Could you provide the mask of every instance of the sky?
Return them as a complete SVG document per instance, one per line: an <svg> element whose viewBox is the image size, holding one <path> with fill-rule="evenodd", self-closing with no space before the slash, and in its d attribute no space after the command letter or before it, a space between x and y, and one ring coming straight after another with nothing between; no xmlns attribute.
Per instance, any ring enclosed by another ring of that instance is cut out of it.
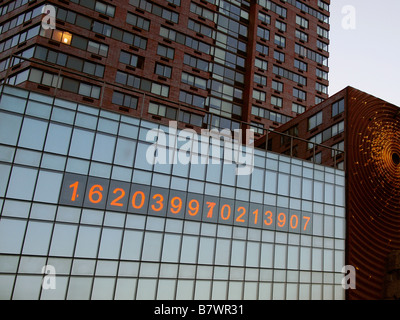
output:
<svg viewBox="0 0 400 320"><path fill-rule="evenodd" d="M346 87L350 86L387 101L400 107L400 0L332 0L330 8L331 16L330 21L331 29L330 33L329 88L329 95L333 95Z"/></svg>

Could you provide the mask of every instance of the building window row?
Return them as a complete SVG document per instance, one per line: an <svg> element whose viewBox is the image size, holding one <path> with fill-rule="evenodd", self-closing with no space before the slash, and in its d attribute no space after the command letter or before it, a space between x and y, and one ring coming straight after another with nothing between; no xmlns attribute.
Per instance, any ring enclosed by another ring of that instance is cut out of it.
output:
<svg viewBox="0 0 400 320"><path fill-rule="evenodd" d="M41 6L37 7L32 10L23 13L2 24L0 27L0 34L4 33L12 29L25 23L25 22L29 21L42 14L42 8L44 7L42 4Z"/></svg>
<svg viewBox="0 0 400 320"><path fill-rule="evenodd" d="M152 3L146 0L129 0L129 4L133 6L141 9L158 16L169 21L174 23L178 23L179 19L179 14L173 11L164 8L158 5Z"/></svg>
<svg viewBox="0 0 400 320"><path fill-rule="evenodd" d="M344 121L342 121L321 132L309 139L310 143L308 145L308 149L310 149L314 147L313 143L320 144L324 143L325 142L343 132L344 132Z"/></svg>
<svg viewBox="0 0 400 320"><path fill-rule="evenodd" d="M144 18L135 14L128 12L127 15L126 22L131 25L140 29L147 31L150 29L150 20Z"/></svg>
<svg viewBox="0 0 400 320"><path fill-rule="evenodd" d="M39 35L40 29L40 25L37 25L17 34L1 42L0 43L0 52L5 52L5 51L10 49L31 39L38 35Z"/></svg>
<svg viewBox="0 0 400 320"><path fill-rule="evenodd" d="M101 87L86 83L73 79L55 74L43 71L35 68L30 68L32 69L27 69L13 76L8 79L8 83L12 85L17 85L27 81L33 82L45 86L49 87L58 88L70 92L82 95L83 96L95 99L100 99Z"/></svg>
<svg viewBox="0 0 400 320"><path fill-rule="evenodd" d="M322 55L314 51L296 43L295 46L295 53L301 56L306 57L311 60L325 66L328 66L328 57Z"/></svg>
<svg viewBox="0 0 400 320"><path fill-rule="evenodd" d="M197 51L199 51L206 54L211 54L212 49L210 45L204 42L195 39L182 33L176 31L165 27L161 26L160 31L160 36L161 36L167 39L187 46Z"/></svg>
<svg viewBox="0 0 400 320"><path fill-rule="evenodd" d="M168 106L154 102L150 102L148 109L149 114L151 114L159 116L164 117L171 120L176 120L190 124L196 126L201 127L203 123L203 116L185 111L183 110L179 110L173 107Z"/></svg>
<svg viewBox="0 0 400 320"><path fill-rule="evenodd" d="M273 74L277 75L290 80L298 84L300 84L306 86L307 84L307 78L303 76L297 74L293 72L280 67L274 65L273 68Z"/></svg>
<svg viewBox="0 0 400 320"><path fill-rule="evenodd" d="M284 124L292 120L292 118L288 116L275 112L256 106L252 105L252 115L265 119L267 119L280 124Z"/></svg>
<svg viewBox="0 0 400 320"><path fill-rule="evenodd" d="M158 95L165 97L169 97L169 86L150 81L150 80L140 78L140 77L126 73L121 71L117 71L115 82L129 87Z"/></svg>
<svg viewBox="0 0 400 320"><path fill-rule="evenodd" d="M113 92L112 103L123 107L124 107L132 109L137 109L139 99L136 97L131 95L116 91Z"/></svg>
<svg viewBox="0 0 400 320"><path fill-rule="evenodd" d="M97 21L69 10L66 10L61 8L57 8L57 19L76 25L90 31L97 33L106 37L110 37L118 41L121 41L127 44L137 47L141 49L146 49L147 45L147 39L112 26L99 21Z"/></svg>
<svg viewBox="0 0 400 320"><path fill-rule="evenodd" d="M77 35L75 35L65 31L54 29L56 30L47 29L49 30L41 29L40 34L42 36L50 39L54 41L62 43L66 45L70 45L73 47L99 55L103 57L107 57L109 47L107 45L87 39Z"/></svg>
<svg viewBox="0 0 400 320"><path fill-rule="evenodd" d="M3 16L12 11L26 4L31 2L35 2L37 0L15 0L8 3L1 7L0 8L0 16Z"/></svg>
<svg viewBox="0 0 400 320"><path fill-rule="evenodd" d="M71 2L82 5L83 6L100 13L106 15L110 17L114 17L116 8L114 6L101 1L93 0L71 0Z"/></svg>
<svg viewBox="0 0 400 320"><path fill-rule="evenodd" d="M104 74L105 67L103 65L95 63L70 55L60 52L55 51L41 46L36 46L24 51L21 55L22 57L30 59L31 58L35 58L59 66L68 68L73 70L91 75L102 78Z"/></svg>
<svg viewBox="0 0 400 320"><path fill-rule="evenodd" d="M278 5L271 1L267 0L258 0L258 4L265 8L265 9L270 10L274 12L280 16L284 18L288 17L287 16L287 9L284 8Z"/></svg>

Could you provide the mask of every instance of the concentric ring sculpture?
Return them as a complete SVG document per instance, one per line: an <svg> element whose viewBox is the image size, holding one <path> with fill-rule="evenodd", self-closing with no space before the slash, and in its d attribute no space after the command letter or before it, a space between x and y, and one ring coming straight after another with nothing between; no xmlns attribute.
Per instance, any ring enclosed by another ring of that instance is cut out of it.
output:
<svg viewBox="0 0 400 320"><path fill-rule="evenodd" d="M367 94L349 87L347 97L346 122L346 149L347 161L346 165L347 189L347 264L355 266L357 274L357 289L348 291L348 299L380 299L385 298L386 261L391 251L400 249L400 108Z"/></svg>

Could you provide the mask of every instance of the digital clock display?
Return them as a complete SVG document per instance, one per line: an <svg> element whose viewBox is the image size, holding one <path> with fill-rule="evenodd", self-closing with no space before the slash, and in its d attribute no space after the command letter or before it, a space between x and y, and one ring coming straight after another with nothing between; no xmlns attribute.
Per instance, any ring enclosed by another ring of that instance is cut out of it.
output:
<svg viewBox="0 0 400 320"><path fill-rule="evenodd" d="M312 234L312 213L286 209L277 207L201 194L184 192L176 190L100 178L66 173L63 180L59 203L63 205L138 214L206 222L239 226L262 229L283 231L307 234Z"/></svg>

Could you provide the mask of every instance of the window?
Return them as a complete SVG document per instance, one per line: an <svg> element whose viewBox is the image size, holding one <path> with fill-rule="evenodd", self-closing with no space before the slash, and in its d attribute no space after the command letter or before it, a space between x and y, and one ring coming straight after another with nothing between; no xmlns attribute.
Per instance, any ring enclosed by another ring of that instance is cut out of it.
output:
<svg viewBox="0 0 400 320"><path fill-rule="evenodd" d="M258 43L256 43L256 51L257 51L262 54L267 55L269 54L269 47L265 45Z"/></svg>
<svg viewBox="0 0 400 320"><path fill-rule="evenodd" d="M136 67L141 68L143 67L144 59L144 58L138 56L124 51L121 51L120 55L119 62L129 65L136 68Z"/></svg>
<svg viewBox="0 0 400 320"><path fill-rule="evenodd" d="M253 98L260 101L266 101L266 96L265 92L260 91L255 89L253 89Z"/></svg>
<svg viewBox="0 0 400 320"><path fill-rule="evenodd" d="M344 99L340 99L342 100L335 102L332 106L332 117L334 117L338 115L339 114L343 113L345 109Z"/></svg>
<svg viewBox="0 0 400 320"><path fill-rule="evenodd" d="M285 62L285 53L280 52L275 50L274 53L274 57L277 61L284 62Z"/></svg>
<svg viewBox="0 0 400 320"><path fill-rule="evenodd" d="M296 30L295 33L296 39L297 37L300 41L307 42L308 42L308 36L305 32L298 30Z"/></svg>
<svg viewBox="0 0 400 320"><path fill-rule="evenodd" d="M267 61L256 58L255 61L255 66L260 69L264 70L268 70L268 63Z"/></svg>
<svg viewBox="0 0 400 320"><path fill-rule="evenodd" d="M308 130L312 130L313 129L321 124L322 124L323 120L323 113L321 110L320 112L309 118L308 123Z"/></svg>
<svg viewBox="0 0 400 320"><path fill-rule="evenodd" d="M292 111L296 113L301 114L305 112L306 109L307 108L301 105L296 103L292 103Z"/></svg>
<svg viewBox="0 0 400 320"><path fill-rule="evenodd" d="M283 49L286 45L286 41L285 37L279 35L275 35L274 39L274 43L280 47L283 47Z"/></svg>
<svg viewBox="0 0 400 320"><path fill-rule="evenodd" d="M169 59L174 59L175 50L172 48L167 47L163 45L159 44L158 46L157 53L159 55L165 57Z"/></svg>
<svg viewBox="0 0 400 320"><path fill-rule="evenodd" d="M283 92L283 83L273 80L272 83L272 87L275 91L282 92Z"/></svg>
<svg viewBox="0 0 400 320"><path fill-rule="evenodd" d="M328 39L329 39L329 31L319 26L317 26L317 34L322 37Z"/></svg>
<svg viewBox="0 0 400 320"><path fill-rule="evenodd" d="M282 108L283 104L283 99L278 97L272 96L271 99L271 103L272 105L277 107Z"/></svg>
<svg viewBox="0 0 400 320"><path fill-rule="evenodd" d="M285 32L287 28L287 27L286 23L276 20L275 27L279 30Z"/></svg>
<svg viewBox="0 0 400 320"><path fill-rule="evenodd" d="M207 80L204 79L199 77L194 76L183 71L181 79L182 82L201 89L206 89L207 85Z"/></svg>
<svg viewBox="0 0 400 320"><path fill-rule="evenodd" d="M328 87L325 85L321 84L317 82L316 84L316 88L317 92L321 93L328 94Z"/></svg>
<svg viewBox="0 0 400 320"><path fill-rule="evenodd" d="M299 26L303 28L308 29L309 24L308 20L300 16L296 15L296 22Z"/></svg>
<svg viewBox="0 0 400 320"><path fill-rule="evenodd" d="M308 67L307 63L304 62L297 59L295 59L294 63L294 67L302 71L307 71Z"/></svg>
<svg viewBox="0 0 400 320"><path fill-rule="evenodd" d="M261 27L257 27L257 36L261 38L261 39L268 40L269 40L270 36L270 31L266 29Z"/></svg>
<svg viewBox="0 0 400 320"><path fill-rule="evenodd" d="M206 98L187 92L184 91L180 91L179 101L183 102L196 107L203 108L205 107L205 102Z"/></svg>
<svg viewBox="0 0 400 320"><path fill-rule="evenodd" d="M150 21L134 14L132 14L128 12L127 15L126 22L138 28L148 31L150 27Z"/></svg>
<svg viewBox="0 0 400 320"><path fill-rule="evenodd" d="M254 74L254 82L260 85L265 86L267 85L267 77L257 74Z"/></svg>
<svg viewBox="0 0 400 320"><path fill-rule="evenodd" d="M148 112L151 114L159 115L160 116L175 120L177 117L177 109L157 103L151 102L149 104Z"/></svg>
<svg viewBox="0 0 400 320"><path fill-rule="evenodd" d="M262 12L259 12L258 17L259 20L267 24L270 24L271 20L271 17L268 15Z"/></svg>
<svg viewBox="0 0 400 320"><path fill-rule="evenodd" d="M125 94L120 92L114 91L112 101L112 103L118 105L129 108L136 109L138 104L138 98L130 95Z"/></svg>
<svg viewBox="0 0 400 320"><path fill-rule="evenodd" d="M295 88L293 88L293 96L301 100L307 100L307 93L305 91Z"/></svg>
<svg viewBox="0 0 400 320"><path fill-rule="evenodd" d="M156 63L155 70L155 74L156 74L163 77L170 78L171 78L172 72L172 68L168 66L160 64L161 63Z"/></svg>
<svg viewBox="0 0 400 320"><path fill-rule="evenodd" d="M189 65L194 68L204 71L208 71L209 69L209 63L206 61L190 55L186 54L184 56L184 64Z"/></svg>

